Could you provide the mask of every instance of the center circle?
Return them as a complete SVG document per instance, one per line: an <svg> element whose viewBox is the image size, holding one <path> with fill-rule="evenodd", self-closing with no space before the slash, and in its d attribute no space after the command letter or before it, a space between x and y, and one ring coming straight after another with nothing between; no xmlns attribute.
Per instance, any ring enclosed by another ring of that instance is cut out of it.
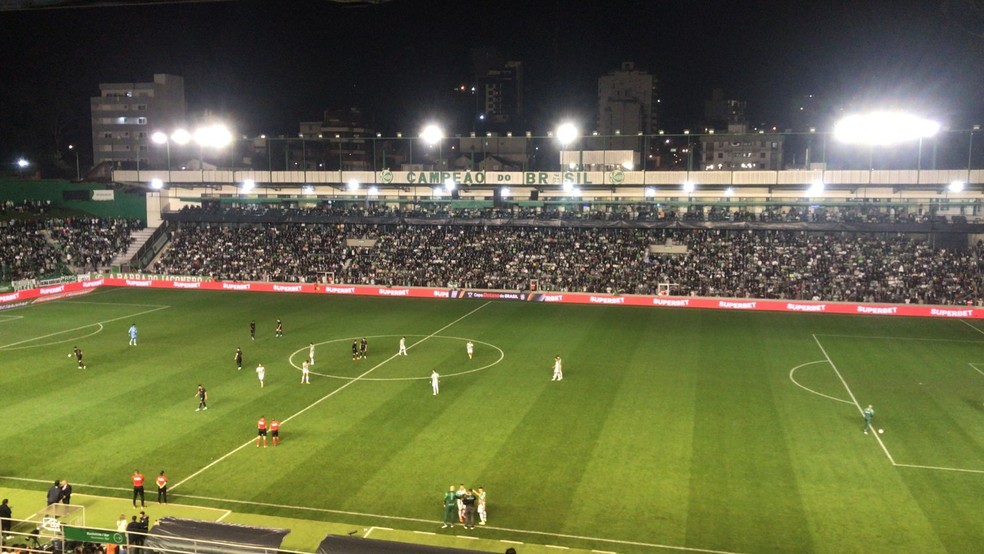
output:
<svg viewBox="0 0 984 554"><path fill-rule="evenodd" d="M377 335L364 337L375 339L379 338L420 337L427 339L442 339L466 342L470 341L478 345L483 345L499 352L499 357L493 362L480 367L454 373L441 374L441 378L465 375L484 370L499 364L505 357L504 351L496 345L482 341L467 338L437 335ZM311 374L323 377L351 381L357 380L370 381L396 381L419 380L429 380L431 376L409 377L388 377L384 378L370 377L353 377L334 375L310 371ZM295 363L294 359L299 354L308 352L309 347L305 346L290 354L288 361L291 366L300 371L300 366ZM352 339L347 337L314 343L315 346L349 341ZM383 364L397 357L396 353L392 356L379 364ZM408 345L408 350L416 345Z"/></svg>

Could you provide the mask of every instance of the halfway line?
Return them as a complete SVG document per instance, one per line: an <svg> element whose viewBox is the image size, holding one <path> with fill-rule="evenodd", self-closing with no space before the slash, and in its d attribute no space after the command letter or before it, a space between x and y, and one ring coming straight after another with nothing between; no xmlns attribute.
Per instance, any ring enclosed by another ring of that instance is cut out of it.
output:
<svg viewBox="0 0 984 554"><path fill-rule="evenodd" d="M388 362L398 357L397 353L382 361L355 378L349 381L297 412L282 420L282 423L286 423L292 419L300 415L353 384L360 380ZM175 489L184 483L199 475L215 465L253 443L255 439L250 439L243 444L215 460L169 488L169 490ZM415 346L437 335L441 332L473 314L491 303L487 302L450 323L411 345Z"/></svg>

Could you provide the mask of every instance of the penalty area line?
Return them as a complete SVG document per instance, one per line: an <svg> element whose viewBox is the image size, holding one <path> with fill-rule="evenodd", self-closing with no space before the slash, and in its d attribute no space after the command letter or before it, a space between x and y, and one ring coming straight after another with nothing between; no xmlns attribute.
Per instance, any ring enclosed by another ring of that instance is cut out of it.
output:
<svg viewBox="0 0 984 554"><path fill-rule="evenodd" d="M847 383L815 334L814 333L813 338L821 351L847 392L853 402L853 404L862 416L864 415L863 409ZM882 440L878 433L874 433L874 437L893 466L897 465L894 459Z"/></svg>

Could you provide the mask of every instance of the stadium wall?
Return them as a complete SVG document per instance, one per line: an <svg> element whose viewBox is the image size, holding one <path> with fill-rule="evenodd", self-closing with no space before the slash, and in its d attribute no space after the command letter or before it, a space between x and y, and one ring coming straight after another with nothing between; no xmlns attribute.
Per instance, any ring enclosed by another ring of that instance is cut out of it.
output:
<svg viewBox="0 0 984 554"><path fill-rule="evenodd" d="M801 301L635 295L616 295L558 292L496 291L418 287L386 287L362 285L333 285L282 283L213 281L201 278L157 278L141 275L120 275L0 294L0 310L24 305L31 302L76 294L104 286L162 289L179 289L264 292L270 293L425 298L448 300L473 299L621 306L711 309L733 311L754 311L840 314L973 319L984 319L984 307Z"/></svg>
<svg viewBox="0 0 984 554"><path fill-rule="evenodd" d="M78 210L99 217L140 219L146 226L148 217L146 193L138 190L127 192L119 189L109 188L103 183L79 183L60 180L38 180L0 179L0 201L10 200L17 204L22 204L26 201L50 202L51 208L56 209ZM107 198L100 201L100 197Z"/></svg>

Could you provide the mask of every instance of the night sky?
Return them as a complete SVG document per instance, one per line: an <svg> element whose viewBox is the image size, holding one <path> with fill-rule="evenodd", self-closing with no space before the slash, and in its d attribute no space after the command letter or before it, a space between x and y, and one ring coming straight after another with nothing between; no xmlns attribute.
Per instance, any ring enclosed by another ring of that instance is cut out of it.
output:
<svg viewBox="0 0 984 554"><path fill-rule="evenodd" d="M652 73L660 80L660 126L674 132L697 124L712 87L724 88L727 97L747 100L751 122L791 128L791 115L800 96L814 94L824 108L860 108L890 102L938 118L956 129L984 121L984 14L970 10L975 0L869 0L845 2L650 0L543 0L455 1L399 0L357 7L324 0L232 1L0 12L0 156L37 153L75 142L89 148L89 97L98 94L98 82L150 81L153 73L166 72L184 76L189 111L208 109L226 116L241 134L295 134L301 120L318 120L325 108L361 107L379 131L414 133L425 120L448 121L448 134L468 133L470 122L459 119L450 91L454 85L471 82L470 48L488 46L524 63L529 124L516 132L546 133L563 117L575 116L589 129L594 126L598 78L627 60Z"/></svg>

